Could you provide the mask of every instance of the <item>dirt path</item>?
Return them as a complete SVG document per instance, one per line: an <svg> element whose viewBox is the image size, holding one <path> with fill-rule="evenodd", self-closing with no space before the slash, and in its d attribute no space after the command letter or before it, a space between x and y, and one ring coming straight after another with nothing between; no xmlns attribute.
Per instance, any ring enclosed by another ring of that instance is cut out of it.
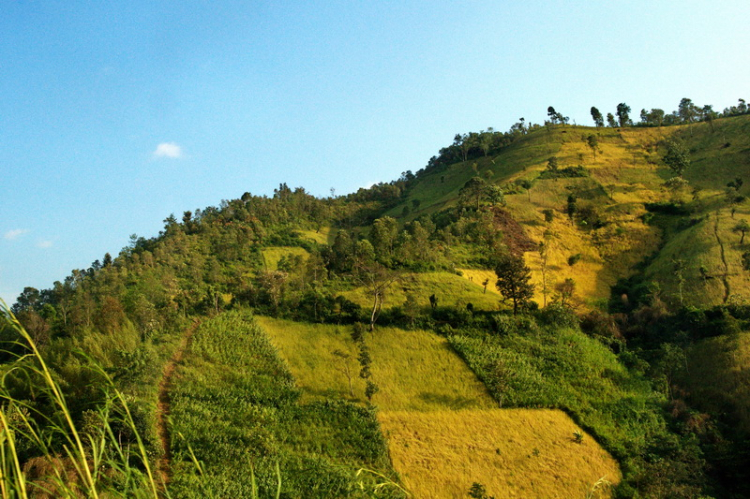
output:
<svg viewBox="0 0 750 499"><path fill-rule="evenodd" d="M163 369L162 378L159 384L156 417L157 432L160 440L163 451L163 455L157 462L156 467L157 473L161 480L165 485L169 482L171 463L171 438L169 433L168 420L170 413L170 405L171 401L170 394L173 384L174 373L177 366L182 360L190 342L191 337L200 323L196 320L185 332L178 346L170 359L165 365Z"/></svg>
<svg viewBox="0 0 750 499"><path fill-rule="evenodd" d="M720 238L718 233L719 227L719 213L717 210L716 215L716 220L714 230L717 241L720 247L721 260L722 260L724 267L724 272L721 278L724 285L724 294L723 303L727 303L727 301L730 295L730 288L729 283L727 277L729 273L728 265L725 256L725 251L723 243Z"/></svg>

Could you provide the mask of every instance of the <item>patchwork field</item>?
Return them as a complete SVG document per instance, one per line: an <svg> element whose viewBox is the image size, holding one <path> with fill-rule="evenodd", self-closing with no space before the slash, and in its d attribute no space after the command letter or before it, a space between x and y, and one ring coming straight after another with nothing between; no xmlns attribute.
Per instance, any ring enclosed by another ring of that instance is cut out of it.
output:
<svg viewBox="0 0 750 499"><path fill-rule="evenodd" d="M616 461L588 436L578 444L573 433L580 430L566 414L557 410L497 409L482 410L444 411L431 413L382 411L378 418L388 439L391 458L406 487L415 497L432 499L465 497L474 482L485 486L487 495L499 498L534 498L609 497L610 487L605 485L619 483L620 474Z"/></svg>
<svg viewBox="0 0 750 499"><path fill-rule="evenodd" d="M395 328L376 328L375 333L366 333L366 342L371 352L373 378L380 390L372 400L380 409L424 411L471 408L492 408L498 405L490 396L484 386L453 351L442 337L423 331L408 331ZM364 402L365 383L358 375L359 369L356 347L350 335L352 326L316 325L256 316L257 321L270 337L289 367L299 387L303 389L303 398L337 397ZM345 361L333 354L336 350L346 353L350 358ZM345 371L347 366L352 377L352 394Z"/></svg>
<svg viewBox="0 0 750 499"><path fill-rule="evenodd" d="M423 331L408 331L395 328L377 328L374 333L366 333L366 341L371 353L373 378L380 390L372 399L378 410L378 419L388 440L391 458L405 485L416 498L443 498L465 497L474 481L485 485L488 494L498 497L585 497L600 478L615 484L620 478L617 463L589 436L579 429L565 413L554 410L499 409L482 384L442 337ZM302 391L302 399L311 401L337 397L364 403L364 383L359 379L355 345L350 336L351 326L314 325L256 316L256 321L270 337ZM332 351L344 352L350 356L348 368L353 380L350 394L345 362ZM609 497L609 490L601 482L597 494L590 497ZM575 440L575 432L580 432L584 439L578 444Z"/></svg>

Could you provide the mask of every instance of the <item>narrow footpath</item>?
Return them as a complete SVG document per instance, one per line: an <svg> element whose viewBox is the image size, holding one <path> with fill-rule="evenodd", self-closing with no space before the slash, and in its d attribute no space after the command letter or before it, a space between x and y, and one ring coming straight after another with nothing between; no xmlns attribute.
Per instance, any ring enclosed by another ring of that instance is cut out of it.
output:
<svg viewBox="0 0 750 499"><path fill-rule="evenodd" d="M168 362L164 366L162 374L162 378L159 384L158 391L156 418L157 431L163 452L161 458L157 461L156 468L159 477L165 486L169 481L171 465L171 439L168 421L170 414L170 406L171 400L170 393L173 386L173 381L174 375L177 365L181 362L190 343L191 338L199 324L199 320L195 320L193 324L186 330L177 348Z"/></svg>

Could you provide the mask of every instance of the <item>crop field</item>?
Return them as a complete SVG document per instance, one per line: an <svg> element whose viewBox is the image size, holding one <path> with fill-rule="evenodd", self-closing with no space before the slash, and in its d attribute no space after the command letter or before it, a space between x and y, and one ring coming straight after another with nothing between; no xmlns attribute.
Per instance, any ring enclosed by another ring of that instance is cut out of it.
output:
<svg viewBox="0 0 750 499"><path fill-rule="evenodd" d="M470 408L489 408L498 406L483 385L452 350L445 339L429 332L385 327L365 335L372 359L373 380L381 390L373 397L373 403L383 410L400 410L423 411ZM352 326L318 325L261 317L255 319L266 332L293 374L304 397L315 399L322 397L338 397L364 403L364 381L358 377L359 367L356 348L351 336ZM350 357L345 361L332 354L337 349ZM345 371L347 366L352 376L352 395Z"/></svg>
<svg viewBox="0 0 750 499"><path fill-rule="evenodd" d="M408 331L395 328L377 328L373 334L365 333L373 361L373 379L381 388L372 401L378 408L378 419L387 438L393 465L414 497L445 498L465 496L473 482L480 482L499 497L568 497L563 493L548 495L550 491L579 491L583 497L598 479L603 477L616 484L620 476L616 463L593 439L580 429L561 411L513 410L497 409L498 404L441 337L424 331ZM312 401L333 396L364 403L364 383L356 377L358 369L354 344L350 337L351 326L313 325L257 316L256 320L267 333L294 376L305 400ZM355 376L352 397L341 359L331 354L335 350L346 352L350 357L350 370ZM575 431L581 431L582 443L574 442Z"/></svg>
<svg viewBox="0 0 750 499"><path fill-rule="evenodd" d="M185 356L175 373L175 388L171 395L171 432L172 478L170 490L174 497L188 498L221 497L253 497L254 481L260 491L258 497L273 497L279 485L278 466L283 497L305 498L356 497L403 497L396 487L376 493L374 476L357 476L357 471L366 468L395 479L388 460L386 446L373 413L369 409L343 401L316 401L302 405L293 377L263 333L253 324L251 315L233 312L205 321L194 333Z"/></svg>
<svg viewBox="0 0 750 499"><path fill-rule="evenodd" d="M617 462L592 439L586 435L578 444L574 436L579 429L564 412L556 410L496 409L433 412L429 413L381 411L377 416L388 439L391 458L407 489L417 498L448 499L466 496L473 483L481 483L485 487L487 495L499 498L532 498L609 497L609 487L602 486L597 493L587 496L597 482L615 484L621 480Z"/></svg>

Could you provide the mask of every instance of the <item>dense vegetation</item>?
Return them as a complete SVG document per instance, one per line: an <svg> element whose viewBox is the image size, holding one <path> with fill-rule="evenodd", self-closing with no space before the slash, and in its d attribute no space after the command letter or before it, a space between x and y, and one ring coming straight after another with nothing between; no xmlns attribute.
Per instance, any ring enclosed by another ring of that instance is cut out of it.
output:
<svg viewBox="0 0 750 499"><path fill-rule="evenodd" d="M114 257L108 255L45 290L26 288L12 308L67 402L65 410L73 424L86 428L97 414L111 414L119 444L137 446L148 457L132 464L140 477L156 461L164 463L165 489L177 497L274 494L280 478L282 497L371 494L379 480L396 484L370 395L354 403L338 395L310 402L302 399L287 368L246 314L247 308L266 316L349 328L361 323L375 335L381 326L428 330L444 336L483 382L500 406L562 408L620 461L624 480L615 492L623 497L747 496L747 425L738 423L747 404L708 394L692 373L690 362L709 363L722 356L700 357L701 345L748 330L750 285L750 251L745 243L750 211L743 179L750 175L750 121L744 101L720 114L684 99L674 114L644 110L634 125L623 102L605 128L602 113L591 108L596 127L574 126L552 107L544 126L518 122L509 131L460 134L421 170L349 195L320 199L282 183L271 197L247 194L212 207L165 218L163 231L151 239L132 235L130 244ZM44 415L61 413L24 356L30 347L19 339L18 327L2 326L5 417L11 418L13 402L27 408L34 427L46 432ZM57 459L66 447L66 437L51 431L43 447L17 442L18 465L31 477L34 464L52 456L46 470L63 474L67 464ZM160 383L175 354L184 352L170 386L169 442L160 437ZM114 387L126 400L133 427L122 429L123 412L111 411ZM378 494L400 494L396 486L382 486ZM382 474L361 478L364 467Z"/></svg>

